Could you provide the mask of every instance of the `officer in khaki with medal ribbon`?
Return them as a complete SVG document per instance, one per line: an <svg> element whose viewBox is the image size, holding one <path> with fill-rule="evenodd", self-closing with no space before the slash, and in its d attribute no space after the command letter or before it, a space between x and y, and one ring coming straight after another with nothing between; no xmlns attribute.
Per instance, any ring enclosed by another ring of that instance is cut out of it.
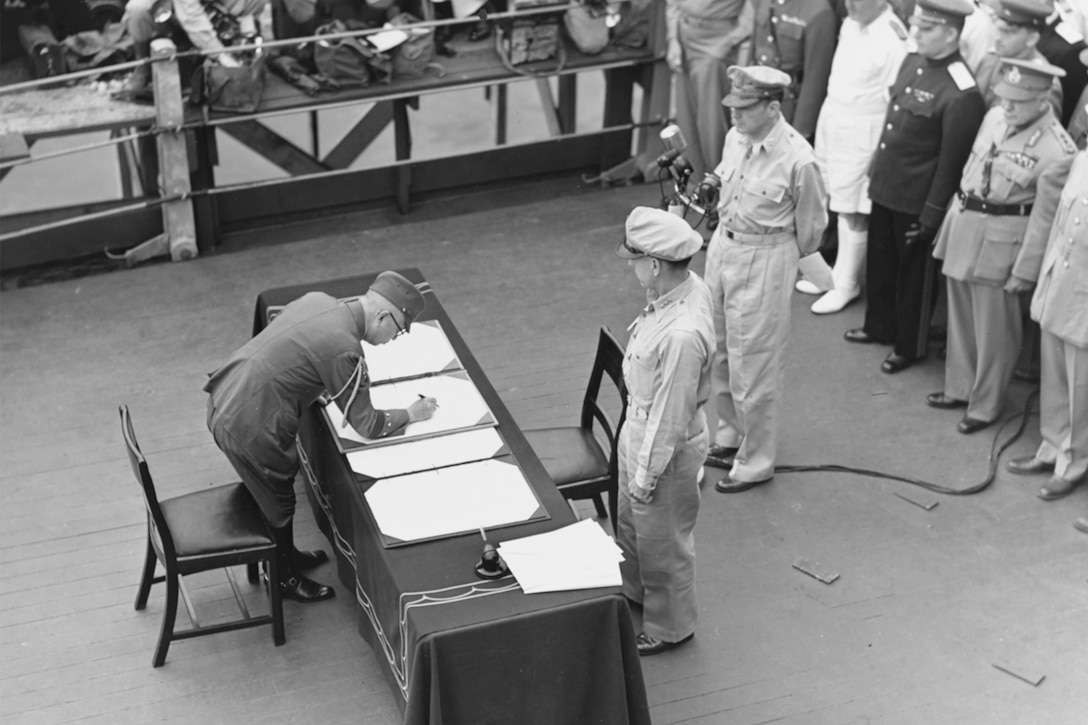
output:
<svg viewBox="0 0 1088 725"><path fill-rule="evenodd" d="M867 253L867 307L863 327L846 331L847 342L893 344L894 348L881 365L881 371L892 375L913 365L924 352L919 343L930 244L934 239L955 191L986 109L974 79L959 53L959 39L965 17L974 11L968 0L919 0L911 19L912 34L919 52L908 54L891 89L884 129L871 166L869 196L872 202Z"/></svg>
<svg viewBox="0 0 1088 725"><path fill-rule="evenodd" d="M1072 156L1077 150L1046 99L1050 88L1065 71L1039 60L1004 59L1000 80L993 89L1001 103L985 116L962 176L960 187L938 235L934 256L943 260L948 292L948 337L944 391L928 395L927 404L938 409L967 408L956 430L968 435L998 420L1022 343L1023 296L1035 283L1035 270L1025 270L1017 262L1041 174L1063 159Z"/></svg>
<svg viewBox="0 0 1088 725"><path fill-rule="evenodd" d="M625 597L643 607L643 631L636 639L640 656L654 655L692 639L696 622L694 529L699 509L699 471L707 454L708 436L704 407L709 398L714 336L711 296L705 281L687 268L691 259L702 247L702 237L682 218L658 209L637 206L626 219L625 236L615 251L629 262L646 293L648 304L633 324L623 363L623 374L629 395L627 417L619 438L617 540L625 556L620 566Z"/></svg>
<svg viewBox="0 0 1088 725"><path fill-rule="evenodd" d="M706 276L713 298L717 349L714 362L714 381L718 428L706 462L729 469L729 475L714 486L721 494L742 491L771 480L774 470L790 319L790 300L800 257L816 252L828 221L827 194L810 144L781 117L781 102L792 80L786 73L763 65L731 69L733 88L721 103L730 108L734 125L727 136L716 173L721 179L719 211L720 222L708 246Z"/></svg>
<svg viewBox="0 0 1088 725"><path fill-rule="evenodd" d="M1040 178L1038 195L1015 273L1037 281L1029 312L1041 327L1040 426L1042 441L1034 456L1010 460L1006 466L1012 473L1024 475L1048 472L1052 474L1037 494L1044 500L1054 500L1070 494L1088 478L1088 151L1080 150L1077 154L1056 164ZM1088 534L1088 518L1081 517L1074 525Z"/></svg>

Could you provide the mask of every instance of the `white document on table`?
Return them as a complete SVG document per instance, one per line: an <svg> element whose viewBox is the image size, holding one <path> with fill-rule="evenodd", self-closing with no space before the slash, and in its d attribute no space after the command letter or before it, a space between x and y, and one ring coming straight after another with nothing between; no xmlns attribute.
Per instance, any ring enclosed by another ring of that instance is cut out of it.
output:
<svg viewBox="0 0 1088 725"><path fill-rule="evenodd" d="M459 372L387 383L373 387L369 390L373 408L381 410L405 409L422 396L435 398L438 405L432 418L408 424L400 435L377 439L365 438L350 425L344 425L344 417L335 401L325 407L333 430L341 439L364 444L384 443L399 444L408 439L494 424L495 420L474 384L464 372Z"/></svg>
<svg viewBox="0 0 1088 725"><path fill-rule="evenodd" d="M619 563L624 559L621 550L594 520L584 520L575 524L546 533L501 543L498 547L498 551L526 594L554 591L621 586Z"/></svg>
<svg viewBox="0 0 1088 725"><path fill-rule="evenodd" d="M361 345L372 385L390 380L408 378L460 369L462 366L438 320L413 323L409 333L396 338L385 344L376 346L363 341Z"/></svg>
<svg viewBox="0 0 1088 725"><path fill-rule="evenodd" d="M540 504L525 477L515 464L497 460L487 460L384 479L376 482L364 495L378 527L385 536L402 541L420 540L520 522L532 518L540 508Z"/></svg>
<svg viewBox="0 0 1088 725"><path fill-rule="evenodd" d="M504 442L495 428L483 428L423 439L405 441L396 445L358 449L347 454L349 465L355 473L375 479L379 479L491 458L504 448Z"/></svg>

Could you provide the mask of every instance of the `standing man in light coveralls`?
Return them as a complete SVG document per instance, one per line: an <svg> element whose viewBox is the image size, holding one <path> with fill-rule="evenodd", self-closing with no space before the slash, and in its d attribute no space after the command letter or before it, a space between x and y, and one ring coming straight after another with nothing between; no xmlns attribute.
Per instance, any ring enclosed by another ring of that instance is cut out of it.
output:
<svg viewBox="0 0 1088 725"><path fill-rule="evenodd" d="M737 62L742 44L747 42L752 33L754 10L751 0L666 0L667 62L673 73L677 121L690 149L686 155L693 167L693 178L697 180L713 168L728 128L728 120L718 101L729 91L727 69Z"/></svg>
<svg viewBox="0 0 1088 725"><path fill-rule="evenodd" d="M761 66L731 69L732 90L721 103L731 109L733 126L727 136L717 173L721 179L718 226L708 248L706 274L713 299L716 342L714 381L718 428L706 463L729 469L729 475L714 486L721 493L741 492L773 478L790 319L790 298L796 276L799 257L816 252L827 223L827 196L810 144L781 117L780 104L791 77L780 70Z"/></svg>
<svg viewBox="0 0 1088 725"><path fill-rule="evenodd" d="M848 18L843 22L832 65L827 94L817 122L815 150L817 163L830 196L830 209L838 213L838 252L834 268L829 271L819 255L812 256L814 263L829 273L835 286L812 304L811 311L819 315L838 312L860 295L860 279L865 263L868 234L868 220L871 204L868 194L868 169L879 140L889 97L888 91L907 52L908 31L885 0L847 0ZM796 284L799 291L811 293L820 291L812 281L802 280Z"/></svg>
<svg viewBox="0 0 1088 725"><path fill-rule="evenodd" d="M1045 97L1054 79L1065 72L1043 61L1006 59L1000 80L993 89L1002 103L987 113L975 141L957 192L938 234L934 256L942 261L948 289L948 332L944 390L927 396L927 405L940 409L967 408L956 430L965 435L983 429L998 419L1022 344L1024 304L1038 273L1038 263L1021 265L1018 260L1035 198L1038 178L1050 168L1077 151Z"/></svg>
<svg viewBox="0 0 1088 725"><path fill-rule="evenodd" d="M628 261L645 291L648 304L633 324L623 363L623 375L629 394L627 417L619 439L617 539L624 555L621 570L624 595L643 609L643 632L636 637L641 656L655 655L692 639L697 619L694 530L700 503L698 473L707 453L708 437L704 407L709 398L714 336L711 295L702 278L687 269L692 256L702 248L702 237L683 219L658 209L637 206L629 215L617 254Z"/></svg>

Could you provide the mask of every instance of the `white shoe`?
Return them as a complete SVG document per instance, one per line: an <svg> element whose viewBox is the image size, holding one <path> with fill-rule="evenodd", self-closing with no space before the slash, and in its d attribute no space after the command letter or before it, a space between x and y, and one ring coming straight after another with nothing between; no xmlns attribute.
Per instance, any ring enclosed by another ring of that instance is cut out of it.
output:
<svg viewBox="0 0 1088 725"><path fill-rule="evenodd" d="M801 279L796 282L795 287L796 290L804 294L814 295L818 295L823 292L816 284L806 279Z"/></svg>
<svg viewBox="0 0 1088 725"><path fill-rule="evenodd" d="M853 301L859 297L860 290L856 287L849 292L837 289L833 289L825 294L813 303L810 310L815 314L830 314L838 312L843 309Z"/></svg>

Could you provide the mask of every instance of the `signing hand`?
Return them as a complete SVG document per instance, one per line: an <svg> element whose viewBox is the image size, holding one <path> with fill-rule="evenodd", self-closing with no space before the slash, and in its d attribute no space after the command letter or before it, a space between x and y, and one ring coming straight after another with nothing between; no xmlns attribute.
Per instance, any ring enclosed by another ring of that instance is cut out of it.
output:
<svg viewBox="0 0 1088 725"><path fill-rule="evenodd" d="M436 399L432 397L422 397L410 405L407 410L409 417L409 422L415 422L430 419L434 414L438 406Z"/></svg>
<svg viewBox="0 0 1088 725"><path fill-rule="evenodd" d="M1015 275L1010 275L1004 286L1004 292L1011 294L1015 294L1030 291L1034 286L1033 282L1020 278Z"/></svg>

